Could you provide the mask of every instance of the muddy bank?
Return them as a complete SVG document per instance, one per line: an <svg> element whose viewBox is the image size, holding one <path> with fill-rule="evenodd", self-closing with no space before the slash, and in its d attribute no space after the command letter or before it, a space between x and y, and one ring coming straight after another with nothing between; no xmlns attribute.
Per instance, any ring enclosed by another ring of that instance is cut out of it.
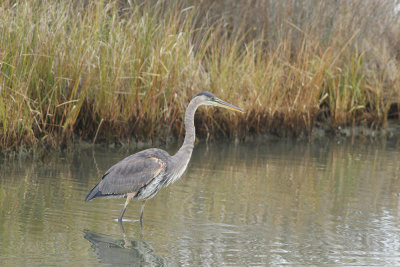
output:
<svg viewBox="0 0 400 267"><path fill-rule="evenodd" d="M280 136L275 133L261 134L251 135L239 138L225 138L222 136L205 136L202 134L196 136L196 143L205 142L211 145L216 142L230 143L234 145L241 143L259 143L284 141L297 142L325 142L323 143L335 142L339 144L344 142L361 141L369 143L379 142L396 143L400 143L400 122L394 121L388 123L387 128L377 129L372 129L366 126L338 127L334 129L318 126L313 128L310 135L300 134L296 136L290 135L288 136L286 132ZM69 152L79 150L91 149L95 147L104 147L112 149L117 148L128 149L133 151L145 149L151 147L178 147L182 144L183 140L171 135L165 137L149 139L126 138L119 140L108 140L102 139L95 143L75 136L73 141L67 146L49 147L44 145L27 148L21 146L19 150L9 151L1 151L2 159L7 159L25 157L35 157L40 158L50 153L61 151Z"/></svg>

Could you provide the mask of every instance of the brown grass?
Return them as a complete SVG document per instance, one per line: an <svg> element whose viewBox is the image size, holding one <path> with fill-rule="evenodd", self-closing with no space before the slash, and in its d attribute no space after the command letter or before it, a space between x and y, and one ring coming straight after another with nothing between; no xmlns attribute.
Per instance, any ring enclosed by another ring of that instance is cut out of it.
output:
<svg viewBox="0 0 400 267"><path fill-rule="evenodd" d="M201 109L196 121L200 136L222 136L240 139L249 134L272 133L280 136L309 134L317 124L332 129L338 126L363 124L372 127L385 126L388 117L399 118L400 89L399 82L399 19L397 1L238 1L234 2L214 1L146 1L139 3L116 1L80 1L32 1L22 2L3 1L0 5L0 121L0 147L3 152L41 146L52 147L67 145L76 138L99 142L126 139L147 139L183 135L183 115L189 99L199 91L207 90L247 111L244 116L213 109Z"/></svg>

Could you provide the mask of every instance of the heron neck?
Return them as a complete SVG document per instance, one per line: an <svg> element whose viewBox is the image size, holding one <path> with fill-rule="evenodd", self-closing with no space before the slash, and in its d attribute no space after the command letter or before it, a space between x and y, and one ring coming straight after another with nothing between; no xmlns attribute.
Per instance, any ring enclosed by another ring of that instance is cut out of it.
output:
<svg viewBox="0 0 400 267"><path fill-rule="evenodd" d="M185 132L186 130L184 142L182 146L176 154L175 156L179 157L181 159L189 160L194 147L195 137L194 115L199 105L195 99L193 99L189 104L185 114L185 121L184 119L185 127Z"/></svg>

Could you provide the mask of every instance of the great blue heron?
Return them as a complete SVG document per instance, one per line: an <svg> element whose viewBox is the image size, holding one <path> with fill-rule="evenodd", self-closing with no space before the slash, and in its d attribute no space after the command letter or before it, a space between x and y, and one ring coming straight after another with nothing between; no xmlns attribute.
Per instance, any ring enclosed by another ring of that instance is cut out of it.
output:
<svg viewBox="0 0 400 267"><path fill-rule="evenodd" d="M168 186L182 176L189 162L194 147L195 137L194 115L197 108L202 105L218 106L236 111L243 112L243 110L218 98L211 93L207 92L203 92L196 95L190 102L186 111L184 120L186 132L184 142L182 146L175 155L171 156L164 150L153 148L144 150L125 158L114 165L103 175L102 179L87 195L85 201L100 197L126 197L126 201L118 219L121 222L129 201L133 199L138 200L142 200L142 204L140 218L140 223L142 223L143 213L145 201L151 198L164 186Z"/></svg>

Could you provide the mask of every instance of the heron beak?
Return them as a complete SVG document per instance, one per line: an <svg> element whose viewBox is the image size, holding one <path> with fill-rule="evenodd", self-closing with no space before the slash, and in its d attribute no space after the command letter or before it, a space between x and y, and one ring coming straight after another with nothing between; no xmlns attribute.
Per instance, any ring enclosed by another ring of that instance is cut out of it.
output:
<svg viewBox="0 0 400 267"><path fill-rule="evenodd" d="M229 109L235 111L243 113L245 113L245 111L244 110L233 105L222 100L218 98L216 98L215 101L217 106L218 106Z"/></svg>

